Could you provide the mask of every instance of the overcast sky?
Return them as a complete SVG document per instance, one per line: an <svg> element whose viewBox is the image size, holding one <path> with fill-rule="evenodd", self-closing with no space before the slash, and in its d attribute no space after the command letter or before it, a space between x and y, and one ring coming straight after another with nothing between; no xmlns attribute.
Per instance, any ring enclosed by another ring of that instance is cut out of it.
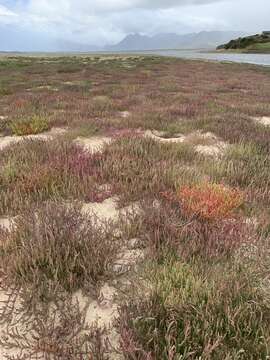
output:
<svg viewBox="0 0 270 360"><path fill-rule="evenodd" d="M30 45L37 50L49 48L53 43L72 42L102 46L106 44L119 42L126 34L136 32L151 35L162 32L175 32L180 34L205 30L236 30L247 31L251 33L270 29L270 0L0 0L0 46L10 46L10 49L18 44L28 49Z"/></svg>

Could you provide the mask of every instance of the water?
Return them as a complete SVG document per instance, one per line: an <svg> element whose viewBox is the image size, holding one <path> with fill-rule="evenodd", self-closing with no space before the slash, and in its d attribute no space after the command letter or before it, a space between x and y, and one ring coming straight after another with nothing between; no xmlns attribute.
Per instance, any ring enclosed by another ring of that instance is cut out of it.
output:
<svg viewBox="0 0 270 360"><path fill-rule="evenodd" d="M126 52L122 51L116 52L104 52L82 53L73 52L71 53L21 53L0 53L0 57L13 56L63 56L86 55L90 56L94 54L96 55L113 54L126 54L130 53L141 54L149 54L165 56L176 57L190 59L199 59L217 61L221 61L241 63L246 63L260 65L270 66L270 54L252 54L230 53L220 53L208 52L200 50L152 50L150 51L134 51Z"/></svg>
<svg viewBox="0 0 270 360"><path fill-rule="evenodd" d="M148 51L143 53L160 55L165 56L170 56L189 59L200 59L216 61L221 61L241 63L246 63L260 65L270 66L270 54L253 54L231 53L218 53L205 52L197 50L159 50L155 51Z"/></svg>

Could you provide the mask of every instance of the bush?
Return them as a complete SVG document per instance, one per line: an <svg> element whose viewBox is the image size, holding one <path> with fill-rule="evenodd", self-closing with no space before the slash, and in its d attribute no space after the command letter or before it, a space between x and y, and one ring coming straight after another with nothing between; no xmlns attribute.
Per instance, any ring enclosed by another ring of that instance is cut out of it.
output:
<svg viewBox="0 0 270 360"><path fill-rule="evenodd" d="M214 222L202 221L199 219L187 218L177 203L173 203L170 201L163 201L157 204L144 201L141 205L142 209L142 214L139 219L136 218L129 220L130 225L129 229L136 229L136 233L131 234L134 237L140 237L150 249L149 253L153 258L164 259L168 254L172 253L181 259L189 261L195 258L200 259L205 262L214 261L218 259L224 260L224 257L230 258L244 244L248 245L257 242L258 238L254 229L239 218Z"/></svg>
<svg viewBox="0 0 270 360"><path fill-rule="evenodd" d="M116 243L113 238L113 232L112 225L97 223L94 217L81 215L80 209L69 205L62 205L51 202L27 211L21 216L17 217L12 229L4 234L1 239L1 262L8 281L22 287L29 292L32 288L32 295L38 295L46 300L58 288L68 291L73 291L80 288L88 288L95 285L100 279L106 275L108 266L113 262L116 252Z"/></svg>
<svg viewBox="0 0 270 360"><path fill-rule="evenodd" d="M185 213L189 216L197 216L203 220L212 221L223 220L232 216L232 214L243 202L243 194L238 190L227 187L223 185L206 183L204 184L197 185L190 187L183 187L178 191L177 196Z"/></svg>
<svg viewBox="0 0 270 360"><path fill-rule="evenodd" d="M203 274L202 269L194 264L193 266L167 259L166 263L155 267L148 272L146 288L141 290L138 301L134 302L134 296L123 305L120 313L119 324L122 348L126 359L154 360L181 359L247 359L266 359L269 355L270 335L268 323L270 308L264 301L261 293L254 279L244 271L233 266L224 268L216 266ZM149 294L147 299L145 293Z"/></svg>
<svg viewBox="0 0 270 360"><path fill-rule="evenodd" d="M48 130L50 126L48 121L45 117L38 115L34 115L34 116L27 118L21 118L13 121L10 126L11 130L13 134L18 136L22 136L41 133Z"/></svg>
<svg viewBox="0 0 270 360"><path fill-rule="evenodd" d="M0 96L4 96L11 95L12 93L11 89L10 89L6 87L3 87L0 83Z"/></svg>

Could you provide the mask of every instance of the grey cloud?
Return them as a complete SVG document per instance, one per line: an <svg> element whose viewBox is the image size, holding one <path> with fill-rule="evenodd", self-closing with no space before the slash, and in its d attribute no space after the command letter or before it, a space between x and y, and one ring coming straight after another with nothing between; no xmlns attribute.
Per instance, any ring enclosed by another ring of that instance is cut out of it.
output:
<svg viewBox="0 0 270 360"><path fill-rule="evenodd" d="M196 32L204 30L240 30L253 32L269 29L270 0L219 0L56 0L18 0L12 7L8 6L9 1L0 1L0 24L10 24L13 28L17 28L22 38L24 33L42 34L41 38L44 42L44 38L83 43L101 46L105 44L118 42L129 33L138 32L148 35L153 35L160 32L172 32L179 33Z"/></svg>

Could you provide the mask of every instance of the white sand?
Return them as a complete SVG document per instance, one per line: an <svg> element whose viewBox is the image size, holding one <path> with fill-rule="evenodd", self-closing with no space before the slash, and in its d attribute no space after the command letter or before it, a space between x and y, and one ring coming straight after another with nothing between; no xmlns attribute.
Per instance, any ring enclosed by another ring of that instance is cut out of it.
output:
<svg viewBox="0 0 270 360"><path fill-rule="evenodd" d="M83 295L81 291L76 292L73 296L75 301L78 302L81 311L85 311L86 315L85 320L87 325L97 325L102 328L106 326L107 332L107 338L111 351L109 358L111 360L119 360L124 358L113 350L117 350L119 346L119 336L114 326L114 322L118 316L118 306L114 298L117 293L116 289L107 283L105 283L100 290L100 292L98 300L91 299L87 296Z"/></svg>
<svg viewBox="0 0 270 360"><path fill-rule="evenodd" d="M120 208L118 206L118 197L112 197L105 200L101 203L87 203L83 204L82 209L82 213L90 215L95 214L99 220L103 221L107 221L109 220L113 221L117 221L120 216L124 216L127 212L133 212L138 213L141 211L139 206L136 202L126 207Z"/></svg>
<svg viewBox="0 0 270 360"><path fill-rule="evenodd" d="M149 137L160 142L165 143L182 143L184 142L186 137L184 135L180 135L179 133L179 136L170 138L166 138L162 137L163 133L164 132L159 132L155 131L147 130L144 135L145 137ZM160 136L156 135L159 134L160 134Z"/></svg>
<svg viewBox="0 0 270 360"><path fill-rule="evenodd" d="M206 156L210 156L217 157L223 155L225 150L228 145L224 143L221 142L215 145L197 145L195 148L196 152Z"/></svg>
<svg viewBox="0 0 270 360"><path fill-rule="evenodd" d="M53 128L49 131L42 133L34 135L20 136L6 136L0 137L0 150L2 150L12 144L15 144L25 140L42 140L47 141L52 139L57 136L62 135L68 130L64 128L55 128L57 127Z"/></svg>
<svg viewBox="0 0 270 360"><path fill-rule="evenodd" d="M89 138L79 137L74 140L74 142L77 144L83 147L85 150L90 152L93 153L101 152L104 146L112 141L112 139L108 137L93 137Z"/></svg>
<svg viewBox="0 0 270 360"><path fill-rule="evenodd" d="M125 118L131 117L129 116L131 115L129 111L122 111L119 113L120 117Z"/></svg>
<svg viewBox="0 0 270 360"><path fill-rule="evenodd" d="M157 141L164 143L187 143L192 145L194 143L195 150L199 153L206 156L219 156L223 154L228 145L223 141L217 138L216 135L210 132L204 133L198 131L185 135L181 134L177 134L173 137L169 138L164 137L166 133L161 131L155 131L147 130L144 136L149 137Z"/></svg>
<svg viewBox="0 0 270 360"><path fill-rule="evenodd" d="M265 126L270 126L270 117L265 116L263 117L255 117L252 119L256 122Z"/></svg>
<svg viewBox="0 0 270 360"><path fill-rule="evenodd" d="M120 214L120 210L118 209L117 208L117 197L113 197L103 201L102 203L85 203L82 208L82 212L85 214L90 214L90 215L94 213L100 220L113 220L113 221L117 220Z"/></svg>
<svg viewBox="0 0 270 360"><path fill-rule="evenodd" d="M12 226L13 222L15 218L7 217L2 217L4 218L0 218L0 227L1 227L7 230L10 230Z"/></svg>

